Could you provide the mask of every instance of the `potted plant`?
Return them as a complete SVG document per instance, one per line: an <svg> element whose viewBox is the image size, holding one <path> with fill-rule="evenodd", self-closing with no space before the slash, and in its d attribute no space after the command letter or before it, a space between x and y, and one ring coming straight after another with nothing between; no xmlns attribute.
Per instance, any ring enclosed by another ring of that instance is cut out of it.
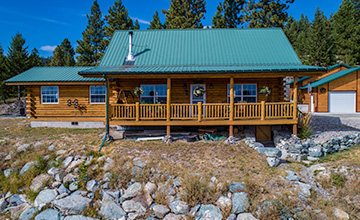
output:
<svg viewBox="0 0 360 220"><path fill-rule="evenodd" d="M259 90L259 94L260 94L264 95L268 97L269 96L271 92L269 88L264 86L264 87Z"/></svg>
<svg viewBox="0 0 360 220"><path fill-rule="evenodd" d="M205 89L203 87L199 86L195 88L193 93L194 95L194 96L198 97L204 95L205 91Z"/></svg>
<svg viewBox="0 0 360 220"><path fill-rule="evenodd" d="M143 93L144 92L142 87L135 87L134 90L134 94L138 97L140 97Z"/></svg>

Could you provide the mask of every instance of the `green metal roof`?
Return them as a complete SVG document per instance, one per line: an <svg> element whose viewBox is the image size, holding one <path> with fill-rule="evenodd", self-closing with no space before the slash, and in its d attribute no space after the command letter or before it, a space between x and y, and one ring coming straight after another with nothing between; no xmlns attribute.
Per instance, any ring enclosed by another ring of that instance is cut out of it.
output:
<svg viewBox="0 0 360 220"><path fill-rule="evenodd" d="M277 71L306 71L327 70L324 68L318 67L304 66L301 62L282 30L278 28L264 28L260 29L199 29L165 30L133 30L133 53L136 58L133 66L124 66L124 62L128 52L128 45L129 31L116 31L98 67L81 72L80 74L101 74L156 73L174 73L189 72L203 73L214 72L255 72L264 71L268 72Z"/></svg>
<svg viewBox="0 0 360 220"><path fill-rule="evenodd" d="M310 78L312 77L307 76L305 77L303 77L298 80L298 83ZM286 83L286 85L292 84L295 82L293 81Z"/></svg>
<svg viewBox="0 0 360 220"><path fill-rule="evenodd" d="M360 67L355 67L357 68L351 68L346 70L340 71L328 76L321 79L310 84L311 87L314 88L318 87L332 81L340 78L356 71L360 70ZM304 89L308 88L308 85L304 86L299 89Z"/></svg>
<svg viewBox="0 0 360 220"><path fill-rule="evenodd" d="M107 67L103 66L90 69L81 72L78 74L103 74L105 73L109 75L116 74L134 74L139 73L143 74L166 73L180 74L181 73L229 73L252 72L271 72L294 71L292 72L301 71L310 71L323 70L322 68L309 66L299 65L259 65L255 66L251 65L248 66L244 65L206 65L208 66L201 65L197 66L193 65L194 66L131 66Z"/></svg>
<svg viewBox="0 0 360 220"><path fill-rule="evenodd" d="M85 78L78 75L78 72L81 71L92 68L93 67L34 67L5 81L6 83L31 82L84 82L101 81L105 80L101 78Z"/></svg>
<svg viewBox="0 0 360 220"><path fill-rule="evenodd" d="M343 66L348 68L352 68L352 67L348 65L343 63L338 63L340 64L336 64L332 66L328 67L328 70L330 70L340 66Z"/></svg>

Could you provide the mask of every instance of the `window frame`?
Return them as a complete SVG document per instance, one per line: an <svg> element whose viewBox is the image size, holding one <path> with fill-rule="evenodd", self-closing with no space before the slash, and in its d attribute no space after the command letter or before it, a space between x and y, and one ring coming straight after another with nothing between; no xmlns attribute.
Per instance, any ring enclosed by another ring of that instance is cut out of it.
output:
<svg viewBox="0 0 360 220"><path fill-rule="evenodd" d="M59 104L59 86L41 86L40 94L41 96L41 104ZM57 93L55 94L51 94L51 95L55 95L57 100L57 102L44 102L43 96L45 95L49 95L50 94L43 94L43 88L47 88L45 87L56 87L57 89Z"/></svg>
<svg viewBox="0 0 360 220"><path fill-rule="evenodd" d="M92 104L105 104L106 102L106 88L105 89L104 98L104 102L92 102L92 98L91 100L92 95L103 95L101 94L92 94L91 92L91 88L94 87L105 87L104 85L91 85L89 88L89 103Z"/></svg>
<svg viewBox="0 0 360 220"><path fill-rule="evenodd" d="M153 98L153 103L145 103L148 104L159 104L157 103L156 102L156 98L160 97L164 98L165 97L166 99L166 103L163 103L164 104L168 103L167 102L168 101L167 94L165 95L156 95L156 86L163 85L161 86L166 86L166 90L167 88L167 84L141 84L140 87L143 88L143 86L153 86L154 95L152 96L141 95L139 98L140 103L142 102L141 99L144 98ZM161 104L163 104L161 103L159 103Z"/></svg>
<svg viewBox="0 0 360 220"><path fill-rule="evenodd" d="M249 98L254 98L255 96L255 102L253 103L257 103L258 99L256 98L258 98L257 89L257 84L253 83L252 84L250 83L244 83L242 84L234 84L234 86L237 85L241 85L241 95L238 95L234 94L234 102L235 104L235 99L239 97L241 98L241 101L244 101L244 98L248 97ZM243 94L244 90L244 85L255 85L255 87L256 95L245 95ZM230 84L227 84L227 102L230 103ZM235 91L234 92L235 94Z"/></svg>

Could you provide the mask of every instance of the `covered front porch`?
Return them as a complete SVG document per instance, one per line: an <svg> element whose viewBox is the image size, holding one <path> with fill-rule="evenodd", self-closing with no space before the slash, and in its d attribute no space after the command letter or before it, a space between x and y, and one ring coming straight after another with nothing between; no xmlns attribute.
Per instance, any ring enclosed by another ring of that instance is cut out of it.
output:
<svg viewBox="0 0 360 220"><path fill-rule="evenodd" d="M183 79L166 77L166 79L162 78L156 79L151 78L147 79L121 79L117 78L107 79L107 83L109 88L108 95L108 125L136 126L167 126L167 135L171 135L171 126L229 126L229 136L234 136L234 126L241 125L293 125L293 134L297 133L297 86L294 82L294 102L284 101L283 93L282 78L276 77L269 79L260 78L256 79L237 78L231 77L227 78L221 78L201 79L195 78ZM146 85L164 85L165 91L159 92L159 100L154 95L154 103L146 103L145 100L151 100L146 92L142 96L136 97L125 97L125 90L130 91L135 87ZM203 96L197 97L193 97L193 89L194 85L202 85L206 91ZM259 89L265 86L271 87L272 93L269 97L259 93ZM125 102L119 98L124 96L127 102ZM244 86L245 84L248 92L245 92ZM298 77L295 77L295 83Z"/></svg>

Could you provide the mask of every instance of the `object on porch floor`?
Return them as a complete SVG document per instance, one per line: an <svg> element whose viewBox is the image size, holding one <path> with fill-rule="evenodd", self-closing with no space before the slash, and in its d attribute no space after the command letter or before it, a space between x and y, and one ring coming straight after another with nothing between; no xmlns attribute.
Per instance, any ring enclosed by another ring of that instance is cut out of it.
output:
<svg viewBox="0 0 360 220"><path fill-rule="evenodd" d="M128 133L125 132L124 135L125 138L130 137L151 137L164 136L166 135L166 131L158 131L154 132L146 131L147 132L143 131L145 132ZM180 136L186 136L190 135L190 132L171 132L171 135Z"/></svg>
<svg viewBox="0 0 360 220"><path fill-rule="evenodd" d="M160 136L158 137L139 137L135 140L138 141L143 141L158 140L163 140L164 138L164 136Z"/></svg>
<svg viewBox="0 0 360 220"><path fill-rule="evenodd" d="M216 134L217 133L217 129L215 128L211 129L207 129L203 128L202 129L198 129L199 134L207 134L205 133L212 134Z"/></svg>
<svg viewBox="0 0 360 220"><path fill-rule="evenodd" d="M225 139L226 139L226 137L214 134L210 134L206 133L204 134L200 134L199 136L201 140L208 141L221 141Z"/></svg>
<svg viewBox="0 0 360 220"><path fill-rule="evenodd" d="M188 142L195 142L199 140L199 139L197 135L193 135L191 136L184 136L186 137L182 138Z"/></svg>

